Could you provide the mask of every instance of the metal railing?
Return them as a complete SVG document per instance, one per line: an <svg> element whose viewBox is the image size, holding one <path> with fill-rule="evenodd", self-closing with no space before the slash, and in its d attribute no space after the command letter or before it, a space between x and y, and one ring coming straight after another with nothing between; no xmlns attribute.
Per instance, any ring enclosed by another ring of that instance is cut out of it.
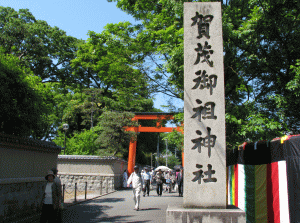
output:
<svg viewBox="0 0 300 223"><path fill-rule="evenodd" d="M63 201L65 201L65 194L70 194L74 193L74 199L76 203L77 201L77 192L84 192L84 200L88 199L87 198L87 194L88 192L87 187L88 185L86 181L84 184L84 186L78 186L75 182L73 187L66 187L66 185L64 184L62 185L63 197ZM94 195L96 196L103 195L103 181L100 181L100 182L99 194L95 192L98 190L92 190ZM105 179L106 185L105 190L105 194L108 194L109 192L108 179ZM110 191L113 191L113 184L111 184Z"/></svg>

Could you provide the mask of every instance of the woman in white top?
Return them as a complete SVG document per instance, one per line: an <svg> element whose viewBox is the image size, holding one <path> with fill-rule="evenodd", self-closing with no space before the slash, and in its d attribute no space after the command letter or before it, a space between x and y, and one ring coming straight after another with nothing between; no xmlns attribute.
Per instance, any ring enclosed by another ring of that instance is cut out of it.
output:
<svg viewBox="0 0 300 223"><path fill-rule="evenodd" d="M55 182L54 181L55 176L52 170L51 172L51 169L45 177L47 181L44 185L44 192L42 200L42 212L40 220L41 223L52 222L57 222L57 217L58 211L62 202L62 198L61 187Z"/></svg>

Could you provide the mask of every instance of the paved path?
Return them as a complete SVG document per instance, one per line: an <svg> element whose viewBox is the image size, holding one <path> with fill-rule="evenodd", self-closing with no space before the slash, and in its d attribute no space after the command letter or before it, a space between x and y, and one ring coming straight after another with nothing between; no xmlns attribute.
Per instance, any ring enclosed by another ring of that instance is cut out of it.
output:
<svg viewBox="0 0 300 223"><path fill-rule="evenodd" d="M178 197L178 193L163 193L161 197L157 196L154 190L151 191L149 197L145 197L141 196L140 210L138 211L133 210L134 207L133 194L132 190L122 190L72 206L66 208L63 213L63 223L85 223L108 222L119 222L126 223L133 222L137 223L142 222L148 222L161 223L166 222L166 210L169 204L172 205L180 205L183 201L182 197Z"/></svg>

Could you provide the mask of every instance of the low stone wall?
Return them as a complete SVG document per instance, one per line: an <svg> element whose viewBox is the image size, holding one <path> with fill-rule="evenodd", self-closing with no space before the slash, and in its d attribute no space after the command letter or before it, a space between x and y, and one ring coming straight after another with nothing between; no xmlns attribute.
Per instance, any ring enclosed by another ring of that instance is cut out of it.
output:
<svg viewBox="0 0 300 223"><path fill-rule="evenodd" d="M59 173L58 176L62 182L62 186L64 183L66 189L70 188L73 189L75 185L76 182L77 184L77 188L81 188L79 189L85 188L85 182L87 182L87 190L94 191L99 191L102 186L102 190L106 190L106 188L112 189L116 189L121 187L120 181L121 183L122 181L122 175L119 174L117 175L110 174L106 175L96 174L70 173Z"/></svg>
<svg viewBox="0 0 300 223"><path fill-rule="evenodd" d="M122 187L123 178L123 173L126 168L127 170L127 163L126 161L116 157L104 157L94 156L72 155L58 155L58 175L62 182L62 184L66 184L66 188L73 188L76 182L77 186L84 185L86 181L87 183L88 190L99 190L102 182L102 188L106 189L108 183L108 188L117 189Z"/></svg>

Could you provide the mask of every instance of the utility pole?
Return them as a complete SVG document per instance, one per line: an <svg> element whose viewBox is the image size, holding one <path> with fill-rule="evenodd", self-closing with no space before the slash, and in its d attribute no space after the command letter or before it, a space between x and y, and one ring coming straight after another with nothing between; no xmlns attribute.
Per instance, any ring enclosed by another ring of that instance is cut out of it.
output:
<svg viewBox="0 0 300 223"><path fill-rule="evenodd" d="M168 168L168 141L166 138L166 165Z"/></svg>
<svg viewBox="0 0 300 223"><path fill-rule="evenodd" d="M92 94L92 98L91 105L92 103L91 117L91 130L93 127L93 106L94 94Z"/></svg>
<svg viewBox="0 0 300 223"><path fill-rule="evenodd" d="M152 169L152 152L151 154L151 171Z"/></svg>
<svg viewBox="0 0 300 223"><path fill-rule="evenodd" d="M158 134L158 138L157 151L157 168L159 165L159 159L158 161L159 157L159 136Z"/></svg>

